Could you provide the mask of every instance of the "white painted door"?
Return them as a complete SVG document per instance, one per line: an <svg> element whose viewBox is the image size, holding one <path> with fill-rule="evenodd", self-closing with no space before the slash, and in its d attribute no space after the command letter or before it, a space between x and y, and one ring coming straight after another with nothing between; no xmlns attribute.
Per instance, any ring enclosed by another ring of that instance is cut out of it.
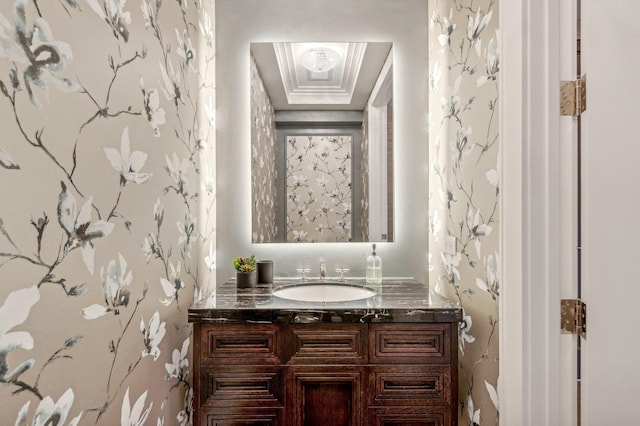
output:
<svg viewBox="0 0 640 426"><path fill-rule="evenodd" d="M587 77L587 109L582 118L583 165L583 265L582 298L587 304L587 339L583 343L582 366L582 424L591 426L622 425L640 425L640 260L640 91L638 83L640 72L640 2L633 0L582 0L582 68Z"/></svg>

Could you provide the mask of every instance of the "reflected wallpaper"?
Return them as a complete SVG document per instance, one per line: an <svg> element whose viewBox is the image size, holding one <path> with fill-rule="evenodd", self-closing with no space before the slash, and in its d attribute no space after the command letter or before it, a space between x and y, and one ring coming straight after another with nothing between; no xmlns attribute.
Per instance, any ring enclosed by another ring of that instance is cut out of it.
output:
<svg viewBox="0 0 640 426"><path fill-rule="evenodd" d="M286 136L287 198L287 242L343 242L351 240L351 232L352 216L351 207L352 193L351 172L352 136L345 135L341 136Z"/></svg>
<svg viewBox="0 0 640 426"><path fill-rule="evenodd" d="M360 219L361 233L361 241L369 241L369 146L368 123L368 117L369 109L366 105L363 114L361 148L361 163L362 197L360 201L361 205L361 215Z"/></svg>
<svg viewBox="0 0 640 426"><path fill-rule="evenodd" d="M0 366L0 410L3 424L100 425L190 425L192 393L190 373L191 326L187 322L187 306L214 285L215 251L214 134L214 1L108 0L9 0L0 4L0 198Z"/></svg>
<svg viewBox="0 0 640 426"><path fill-rule="evenodd" d="M459 379L461 425L497 425L499 420L497 387L498 379L498 320L500 290L498 220L499 185L497 168L499 151L498 93L499 59L498 6L496 0L429 0L430 19L429 36L429 65L430 203L429 221L430 229L430 285L435 291L460 302L464 310L464 318L459 331L460 368ZM444 252L445 239L455 240L455 253Z"/></svg>
<svg viewBox="0 0 640 426"><path fill-rule="evenodd" d="M277 180L276 157L277 135L275 121L275 112L253 57L251 56L250 74L251 110L251 183L252 205L252 241L263 243L276 242L278 231L276 221Z"/></svg>

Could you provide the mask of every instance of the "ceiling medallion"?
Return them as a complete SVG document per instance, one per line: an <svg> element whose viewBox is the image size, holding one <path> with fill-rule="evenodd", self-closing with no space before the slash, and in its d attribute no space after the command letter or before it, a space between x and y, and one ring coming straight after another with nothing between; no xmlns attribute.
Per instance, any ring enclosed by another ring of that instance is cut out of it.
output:
<svg viewBox="0 0 640 426"><path fill-rule="evenodd" d="M321 47L315 47L317 48L312 48L302 53L300 57L301 64L308 70L314 72L321 73L329 71L337 65L341 59L339 54L336 51L329 48Z"/></svg>

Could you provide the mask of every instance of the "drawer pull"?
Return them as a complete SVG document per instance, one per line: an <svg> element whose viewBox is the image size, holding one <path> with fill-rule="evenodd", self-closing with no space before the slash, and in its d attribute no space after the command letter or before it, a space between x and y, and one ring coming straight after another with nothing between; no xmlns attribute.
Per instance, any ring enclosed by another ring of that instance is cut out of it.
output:
<svg viewBox="0 0 640 426"><path fill-rule="evenodd" d="M403 381L399 382L393 381L384 381L384 390L395 391L436 391L438 387L436 380L430 380L428 381L413 382L407 381Z"/></svg>
<svg viewBox="0 0 640 426"><path fill-rule="evenodd" d="M428 340L420 339L407 340L391 339L387 339L387 345L394 347L417 348L423 347L432 348L435 346L433 339L426 339Z"/></svg>
<svg viewBox="0 0 640 426"><path fill-rule="evenodd" d="M241 382L225 382L227 383L219 382L216 383L216 390L225 391L240 391L244 392L253 391L265 391L269 389L268 382L258 382L252 381L243 383Z"/></svg>
<svg viewBox="0 0 640 426"><path fill-rule="evenodd" d="M218 338L214 340L214 349L227 350L247 349L268 348L269 346L269 338L261 338L237 340Z"/></svg>

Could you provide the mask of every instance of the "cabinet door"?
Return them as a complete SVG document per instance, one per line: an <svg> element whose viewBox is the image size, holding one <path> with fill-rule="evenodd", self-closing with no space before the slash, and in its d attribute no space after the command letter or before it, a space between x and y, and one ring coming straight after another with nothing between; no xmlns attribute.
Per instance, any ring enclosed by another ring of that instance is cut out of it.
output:
<svg viewBox="0 0 640 426"><path fill-rule="evenodd" d="M287 425L294 426L361 426L365 415L366 367L362 366L332 366L296 366L286 367L286 401Z"/></svg>
<svg viewBox="0 0 640 426"><path fill-rule="evenodd" d="M368 409L368 426L450 426L458 423L452 423L452 416L450 411L456 411L443 407L373 407Z"/></svg>

